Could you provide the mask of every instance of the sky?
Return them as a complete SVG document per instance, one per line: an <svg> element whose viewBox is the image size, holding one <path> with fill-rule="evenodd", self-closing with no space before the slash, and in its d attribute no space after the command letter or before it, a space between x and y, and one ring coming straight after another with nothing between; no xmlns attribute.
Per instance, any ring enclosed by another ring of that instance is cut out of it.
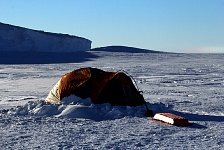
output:
<svg viewBox="0 0 224 150"><path fill-rule="evenodd" d="M48 32L63 33L82 37L92 40L92 48L115 45L119 45L135 47L154 50L173 52L198 53L224 53L224 0L0 0L0 22Z"/></svg>

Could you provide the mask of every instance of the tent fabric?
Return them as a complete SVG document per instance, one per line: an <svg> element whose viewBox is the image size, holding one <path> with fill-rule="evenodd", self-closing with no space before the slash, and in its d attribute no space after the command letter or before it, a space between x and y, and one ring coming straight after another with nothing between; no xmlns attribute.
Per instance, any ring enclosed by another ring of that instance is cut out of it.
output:
<svg viewBox="0 0 224 150"><path fill-rule="evenodd" d="M50 103L55 104L60 102L59 94L58 93L58 89L60 84L61 78L52 89L49 93L45 101L48 103Z"/></svg>
<svg viewBox="0 0 224 150"><path fill-rule="evenodd" d="M54 104L60 102L63 98L71 95L75 95L79 97L84 99L90 97L92 102L95 104L106 103L110 103L113 105L125 105L134 106L141 105L145 104L144 98L140 93L135 87L130 77L125 74L126 73L120 72L108 72L95 68L80 68L64 75L61 78L49 93L47 99L46 97L46 102Z"/></svg>

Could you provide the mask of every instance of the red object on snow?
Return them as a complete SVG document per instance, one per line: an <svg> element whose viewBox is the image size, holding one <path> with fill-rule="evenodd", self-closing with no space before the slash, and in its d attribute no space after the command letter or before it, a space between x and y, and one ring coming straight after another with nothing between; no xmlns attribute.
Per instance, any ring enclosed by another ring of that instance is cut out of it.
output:
<svg viewBox="0 0 224 150"><path fill-rule="evenodd" d="M157 113L153 118L154 120L161 121L165 123L172 124L170 125L183 126L188 126L191 124L187 121L189 120L185 118L171 113Z"/></svg>

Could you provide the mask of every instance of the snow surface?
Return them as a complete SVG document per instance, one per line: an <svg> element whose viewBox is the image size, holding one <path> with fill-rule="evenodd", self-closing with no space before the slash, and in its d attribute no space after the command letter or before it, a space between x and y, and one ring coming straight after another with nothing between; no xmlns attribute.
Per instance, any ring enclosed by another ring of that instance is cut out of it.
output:
<svg viewBox="0 0 224 150"><path fill-rule="evenodd" d="M43 64L0 64L0 146L4 149L207 149L223 149L224 145L224 137L223 133L224 129L224 59L223 61L224 54L195 54L135 53L87 52L95 56L93 59L65 63ZM49 91L61 76L66 73L81 67L96 67L108 71L115 71L122 70L131 75L136 82L139 89L142 90L149 107L155 112L170 112L187 118L193 125L189 127L182 127L172 126L153 121L144 116L145 107L141 106L136 107L116 106L112 106L109 104L100 104L96 105L92 104L89 99L82 100L74 96L66 98L62 103L55 105L47 105L43 103Z"/></svg>

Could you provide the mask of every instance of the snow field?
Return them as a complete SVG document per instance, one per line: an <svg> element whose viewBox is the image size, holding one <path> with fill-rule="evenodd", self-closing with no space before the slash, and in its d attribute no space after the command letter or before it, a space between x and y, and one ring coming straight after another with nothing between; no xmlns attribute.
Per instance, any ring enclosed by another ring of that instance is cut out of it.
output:
<svg viewBox="0 0 224 150"><path fill-rule="evenodd" d="M40 65L36 64L22 65L0 65L0 129L0 146L6 149L201 149L223 149L224 143L223 139L224 121L224 112L223 114L224 100L223 90L224 88L224 65L223 54L165 54L131 53L90 52L98 57L89 61L69 63ZM61 76L66 73L81 67L96 67L104 70L111 71L123 70L131 75L136 82L139 89L143 91L144 97L148 103L149 107L155 112L170 112L187 118L193 125L189 127L179 127L166 125L156 122L144 117L144 107L130 107L110 106L109 104L95 105L91 104L88 99L82 100L75 98L69 99L58 105L44 105L42 102L46 97L49 91Z"/></svg>

